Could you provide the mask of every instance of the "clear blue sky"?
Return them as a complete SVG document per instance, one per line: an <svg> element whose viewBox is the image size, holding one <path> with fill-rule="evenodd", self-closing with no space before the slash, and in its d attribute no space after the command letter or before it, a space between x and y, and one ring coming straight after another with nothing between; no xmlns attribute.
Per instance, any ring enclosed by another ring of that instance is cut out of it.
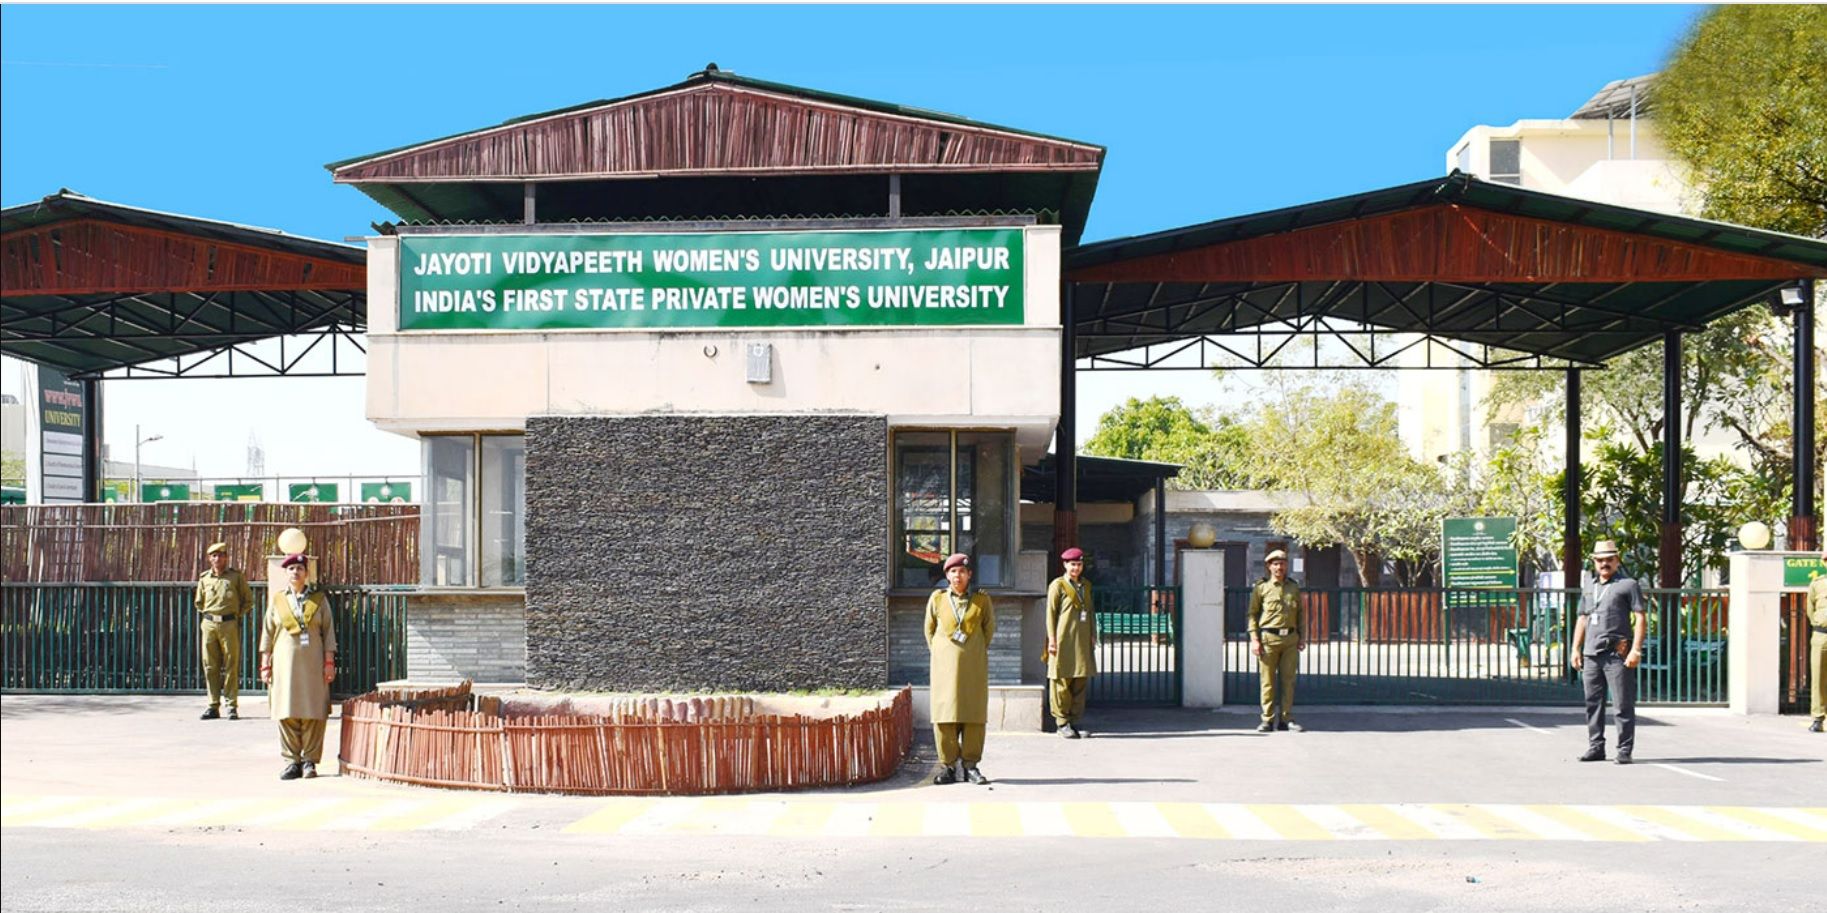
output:
<svg viewBox="0 0 1827 913"><path fill-rule="evenodd" d="M338 7L0 7L0 203L14 206L66 187L103 199L339 240L391 215L352 189L331 184L323 163L495 123L518 115L670 85L710 61L742 75L945 111L975 119L1098 143L1109 149L1086 241L1144 232L1426 178L1442 173L1446 148L1471 125L1565 116L1610 80L1656 71L1701 6L1102 7ZM176 425L170 383L161 397L123 391L137 383L107 384L109 438L126 437L136 416L153 425ZM220 444L170 441L161 459L184 466L194 450L204 471L238 472L244 427L228 470L204 465ZM341 410L359 415L359 383L325 382L325 401L356 396ZM387 471L416 449L387 446L389 466L352 466L335 471Z"/></svg>

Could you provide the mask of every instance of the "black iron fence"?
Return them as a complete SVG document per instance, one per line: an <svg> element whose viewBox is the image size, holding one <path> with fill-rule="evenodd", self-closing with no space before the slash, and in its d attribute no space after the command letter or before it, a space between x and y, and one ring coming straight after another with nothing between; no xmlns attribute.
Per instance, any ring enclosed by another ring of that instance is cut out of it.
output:
<svg viewBox="0 0 1827 913"><path fill-rule="evenodd" d="M1180 589L1175 587L1133 587L1099 586L1093 591L1098 632L1097 673L1091 680L1088 704L1177 705L1181 699L1182 641L1180 635Z"/></svg>

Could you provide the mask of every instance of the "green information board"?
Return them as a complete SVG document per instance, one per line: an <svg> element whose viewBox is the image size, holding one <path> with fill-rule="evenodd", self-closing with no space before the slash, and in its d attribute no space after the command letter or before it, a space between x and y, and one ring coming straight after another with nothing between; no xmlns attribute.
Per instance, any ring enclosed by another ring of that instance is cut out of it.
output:
<svg viewBox="0 0 1827 913"><path fill-rule="evenodd" d="M288 486L288 500L297 503L338 503L338 483L293 483Z"/></svg>
<svg viewBox="0 0 1827 913"><path fill-rule="evenodd" d="M1450 518L1442 520L1442 561L1444 586L1448 588L1515 588L1518 580L1518 554L1512 542L1516 527L1516 518L1485 517L1481 518Z"/></svg>
<svg viewBox="0 0 1827 913"><path fill-rule="evenodd" d="M1024 247L1020 228L895 231L401 236L399 330L653 329L715 327L848 327L1022 324Z"/></svg>
<svg viewBox="0 0 1827 913"><path fill-rule="evenodd" d="M153 503L167 501L186 501L190 499L190 486L186 483L176 483L162 482L160 483L142 483L140 501L144 503Z"/></svg>
<svg viewBox="0 0 1827 913"><path fill-rule="evenodd" d="M366 482L360 484L360 500L365 503L402 503L411 501L411 483L389 481L376 483Z"/></svg>
<svg viewBox="0 0 1827 913"><path fill-rule="evenodd" d="M246 483L244 484L219 484L214 487L214 498L218 501L261 501L264 496L264 485L260 483Z"/></svg>
<svg viewBox="0 0 1827 913"><path fill-rule="evenodd" d="M1818 555L1813 556L1792 556L1784 558L1784 587L1808 587L1813 579L1820 576L1827 576L1827 567Z"/></svg>

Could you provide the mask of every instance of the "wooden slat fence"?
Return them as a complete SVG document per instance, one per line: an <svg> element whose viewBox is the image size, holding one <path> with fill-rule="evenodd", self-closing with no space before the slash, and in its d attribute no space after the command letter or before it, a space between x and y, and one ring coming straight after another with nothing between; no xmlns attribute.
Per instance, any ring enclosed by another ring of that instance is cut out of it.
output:
<svg viewBox="0 0 1827 913"><path fill-rule="evenodd" d="M887 705L853 715L824 718L759 713L748 698L644 699L617 706L609 716L568 713L506 714L492 712L485 697L473 702L484 709L426 709L398 696L366 695L343 703L340 761L345 772L376 779L432 786L496 791L604 795L669 795L729 793L861 784L891 777L911 746L913 735L911 691L904 688Z"/></svg>
<svg viewBox="0 0 1827 913"><path fill-rule="evenodd" d="M228 542L232 564L260 577L266 556L277 553L276 536L288 526L304 529L326 579L373 586L418 583L419 506L390 504L334 505L227 502L173 502L152 504L12 505L0 507L0 577L9 582L149 582L194 581L204 568L203 552L210 542Z"/></svg>

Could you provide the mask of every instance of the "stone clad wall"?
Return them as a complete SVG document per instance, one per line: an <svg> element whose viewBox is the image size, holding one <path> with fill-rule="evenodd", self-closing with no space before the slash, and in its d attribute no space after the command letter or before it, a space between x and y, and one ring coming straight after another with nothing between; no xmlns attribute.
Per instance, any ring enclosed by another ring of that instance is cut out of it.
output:
<svg viewBox="0 0 1827 913"><path fill-rule="evenodd" d="M773 690L885 687L888 683L886 588L889 509L886 417L878 415L645 415L528 418L527 425L527 681L533 687L608 690Z"/></svg>

